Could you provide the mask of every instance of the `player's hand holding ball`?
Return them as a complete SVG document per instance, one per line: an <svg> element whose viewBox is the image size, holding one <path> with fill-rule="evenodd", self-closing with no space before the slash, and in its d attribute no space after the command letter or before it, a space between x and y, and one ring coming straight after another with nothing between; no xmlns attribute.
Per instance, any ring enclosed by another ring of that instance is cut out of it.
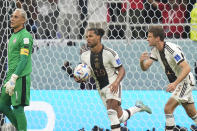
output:
<svg viewBox="0 0 197 131"><path fill-rule="evenodd" d="M77 66L76 67L74 70L74 77L75 81L79 83L86 82L89 78L91 74L91 70L88 66L88 65L81 63L83 64L80 64Z"/></svg>

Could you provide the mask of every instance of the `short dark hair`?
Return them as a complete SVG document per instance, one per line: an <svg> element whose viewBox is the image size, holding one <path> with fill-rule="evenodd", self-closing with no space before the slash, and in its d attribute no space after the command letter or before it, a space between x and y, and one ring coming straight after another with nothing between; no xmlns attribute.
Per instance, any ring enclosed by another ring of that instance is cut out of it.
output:
<svg viewBox="0 0 197 131"><path fill-rule="evenodd" d="M148 32L153 34L154 37L160 37L160 40L163 41L164 41L165 35L164 28L163 30L162 26L151 26L148 31Z"/></svg>
<svg viewBox="0 0 197 131"><path fill-rule="evenodd" d="M102 38L105 32L102 28L89 28L88 31L94 31L95 34L100 36Z"/></svg>

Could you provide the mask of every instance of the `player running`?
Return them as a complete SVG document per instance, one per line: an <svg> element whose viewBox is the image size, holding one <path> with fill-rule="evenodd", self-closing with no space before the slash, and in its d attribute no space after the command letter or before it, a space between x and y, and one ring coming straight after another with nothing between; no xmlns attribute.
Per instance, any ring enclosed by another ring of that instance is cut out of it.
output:
<svg viewBox="0 0 197 131"><path fill-rule="evenodd" d="M166 125L165 130L168 131L172 131L175 126L175 122L173 114L174 111L179 104L181 104L184 108L189 117L197 124L197 113L194 104L194 100L192 94L192 89L194 88L195 82L193 75L190 71L191 70L189 65L183 53L183 52L179 46L173 43L164 41L165 34L163 28L158 26L154 26L154 27L149 28L147 42L148 40L149 46L153 46L150 56L149 56L147 52L143 53L140 58L140 62L141 68L144 72L145 71L152 65L153 61L159 61L165 72L169 80L170 84L166 87L166 91L168 92L172 92L172 95L166 104L164 110L166 118Z"/></svg>
<svg viewBox="0 0 197 131"><path fill-rule="evenodd" d="M86 37L87 41L87 46L91 49L85 50L83 51L81 55L81 62L87 64L92 69L94 78L95 78L98 91L101 98L104 104L107 109L107 113L109 118L111 122L111 127L112 131L120 131L120 123L122 123L126 121L134 114L141 111L146 111L146 112L151 114L151 109L147 106L146 106L140 101L135 103L137 105L128 109L124 110L121 107L121 86L120 82L121 82L125 74L125 70L123 66L117 53L113 50L105 46L101 43L101 39L104 34L104 29L91 28L89 29L88 29ZM80 80L74 79L78 82Z"/></svg>

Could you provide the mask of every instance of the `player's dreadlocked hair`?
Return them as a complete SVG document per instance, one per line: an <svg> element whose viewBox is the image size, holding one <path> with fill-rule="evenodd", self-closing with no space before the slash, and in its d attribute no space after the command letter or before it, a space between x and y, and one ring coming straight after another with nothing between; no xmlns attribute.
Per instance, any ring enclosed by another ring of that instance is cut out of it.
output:
<svg viewBox="0 0 197 131"><path fill-rule="evenodd" d="M105 32L102 28L91 28L87 30L90 31L94 31L95 34L100 36L100 38L102 38Z"/></svg>

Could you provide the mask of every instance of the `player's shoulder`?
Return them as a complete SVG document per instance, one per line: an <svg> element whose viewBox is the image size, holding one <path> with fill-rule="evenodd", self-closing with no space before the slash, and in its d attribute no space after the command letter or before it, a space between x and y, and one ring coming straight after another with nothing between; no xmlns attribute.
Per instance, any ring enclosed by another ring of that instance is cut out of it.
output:
<svg viewBox="0 0 197 131"><path fill-rule="evenodd" d="M80 54L84 54L83 53L91 50L90 49L87 45L88 44L83 44L80 48Z"/></svg>
<svg viewBox="0 0 197 131"><path fill-rule="evenodd" d="M25 29L23 29L22 36L24 37L33 38L30 32Z"/></svg>
<svg viewBox="0 0 197 131"><path fill-rule="evenodd" d="M80 55L81 62L82 61L86 63L86 61L89 61L90 59L90 54L91 54L90 50L88 50L86 51L81 54Z"/></svg>
<svg viewBox="0 0 197 131"><path fill-rule="evenodd" d="M80 49L80 54L82 57L85 56L90 55L91 52L90 49Z"/></svg>
<svg viewBox="0 0 197 131"><path fill-rule="evenodd" d="M117 55L116 51L115 51L111 48L104 46L103 51L108 54L110 55L111 54L115 57Z"/></svg>
<svg viewBox="0 0 197 131"><path fill-rule="evenodd" d="M181 47L177 44L170 42L166 42L165 44L165 48L172 54L177 50L181 50Z"/></svg>
<svg viewBox="0 0 197 131"><path fill-rule="evenodd" d="M172 48L174 48L181 47L177 44L172 42L166 42L166 46L167 45Z"/></svg>
<svg viewBox="0 0 197 131"><path fill-rule="evenodd" d="M156 47L152 47L151 50L151 52L156 52L158 49Z"/></svg>

